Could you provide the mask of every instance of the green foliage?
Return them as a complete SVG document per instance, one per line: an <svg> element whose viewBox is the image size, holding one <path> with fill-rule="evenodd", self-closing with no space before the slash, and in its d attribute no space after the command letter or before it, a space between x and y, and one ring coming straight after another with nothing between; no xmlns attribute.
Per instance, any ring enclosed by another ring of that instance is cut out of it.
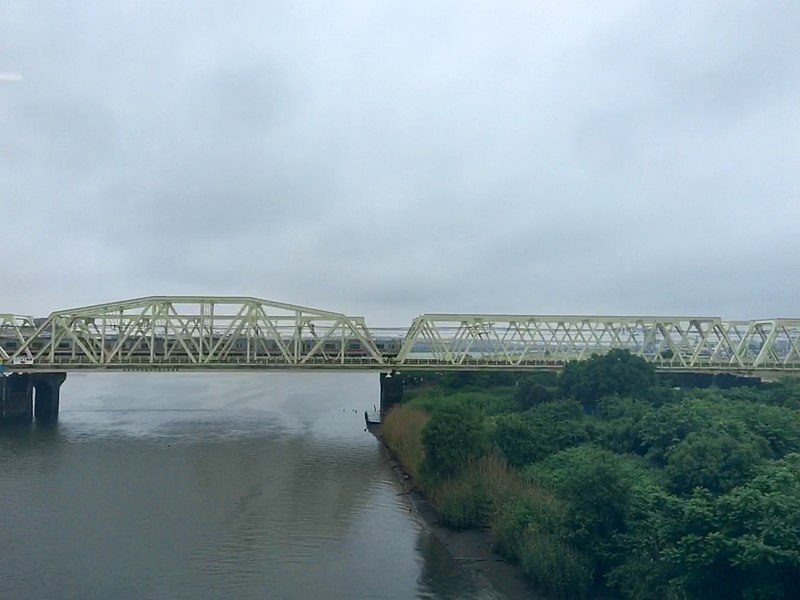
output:
<svg viewBox="0 0 800 600"><path fill-rule="evenodd" d="M586 598L593 579L593 569L589 560L561 537L556 534L539 532L534 529L529 529L525 531L519 552L519 560L525 575L536 587L552 598L562 600L580 600Z"/></svg>
<svg viewBox="0 0 800 600"><path fill-rule="evenodd" d="M711 401L707 399L690 397L676 403L666 405L656 410L644 415L640 423L639 434L647 451L647 455L659 464L664 464L667 453L691 433L709 430L741 432L743 429L741 423L731 418L720 401Z"/></svg>
<svg viewBox="0 0 800 600"><path fill-rule="evenodd" d="M544 404L523 413L503 415L496 419L491 439L500 449L509 464L519 467L544 458L556 452L579 444L587 440L588 436L586 419L580 404L572 401L559 401Z"/></svg>
<svg viewBox="0 0 800 600"><path fill-rule="evenodd" d="M447 479L435 484L430 491L433 502L437 509L443 524L458 529L488 526L499 507L514 495L524 493L524 487L519 477L508 469L504 460L494 452L471 463L461 472L460 476Z"/></svg>
<svg viewBox="0 0 800 600"><path fill-rule="evenodd" d="M588 444L562 451L527 469L526 474L533 482L553 491L555 495L565 503L567 514L567 522L573 541L582 548L588 548L602 560L614 542L614 537L625 530L628 510L631 502L633 483L621 457L609 451Z"/></svg>
<svg viewBox="0 0 800 600"><path fill-rule="evenodd" d="M555 393L550 389L532 379L524 379L518 383L515 394L515 399L520 410L526 410L538 406L543 403L552 401L555 397Z"/></svg>
<svg viewBox="0 0 800 600"><path fill-rule="evenodd" d="M516 410L515 388L509 387L503 387L490 390L464 390L447 393L439 388L420 389L406 404L431 413L446 405L457 407L463 405L468 405L482 416L489 416L501 414Z"/></svg>
<svg viewBox="0 0 800 600"><path fill-rule="evenodd" d="M510 559L518 561L521 554L521 548L524 541L525 532L530 528L542 533L554 534L562 531L566 517L563 503L559 502L549 493L534 487L528 486L521 493L511 496L495 513L491 524L493 541L498 552Z"/></svg>
<svg viewBox="0 0 800 600"><path fill-rule="evenodd" d="M593 440L600 445L612 451L623 453L643 453L644 445L639 433L641 420L654 409L648 402L637 398L614 396L607 396L598 402L596 415L599 419L593 429Z"/></svg>
<svg viewBox="0 0 800 600"><path fill-rule="evenodd" d="M714 599L741 598L795 598L800 579L800 455L792 455L781 461L763 466L753 480L723 496L716 497L704 492L697 492L680 506L681 512L673 522L675 542L664 551L664 558L677 566L676 582L693 597Z"/></svg>
<svg viewBox="0 0 800 600"><path fill-rule="evenodd" d="M490 527L497 552L518 563L539 591L557 598L584 598L591 585L605 584L623 598L640 600L759 599L795 598L800 587L800 384L791 380L756 388L684 390L656 386L650 367L624 352L569 365L559 382L559 393L573 400L552 400L545 380L519 378L496 389L479 389L490 380L472 377L449 382L450 388L421 385L408 405L434 412L423 430L423 420L407 414L424 455L425 487L445 523L454 527ZM498 452L486 455L490 440Z"/></svg>
<svg viewBox="0 0 800 600"><path fill-rule="evenodd" d="M573 361L567 364L559 379L558 392L561 397L573 397L579 401L591 411L599 399L609 395L634 396L646 394L657 382L654 366L643 359L634 355L627 351L615 349L604 355L595 355L588 360L580 362Z"/></svg>
<svg viewBox="0 0 800 600"><path fill-rule="evenodd" d="M381 435L384 441L400 460L409 474L416 479L420 476L420 472L424 459L424 451L421 441L421 432L430 418L428 413L407 405L395 405L382 420Z"/></svg>
<svg viewBox="0 0 800 600"><path fill-rule="evenodd" d="M793 409L800 410L800 380L787 378L771 385L767 389L767 395L770 403Z"/></svg>
<svg viewBox="0 0 800 600"><path fill-rule="evenodd" d="M667 454L666 472L673 492L686 495L696 487L702 487L716 494L727 491L748 480L756 467L768 451L765 441L754 436L739 440L728 432L713 430L691 432Z"/></svg>
<svg viewBox="0 0 800 600"><path fill-rule="evenodd" d="M768 448L768 454L777 459L788 453L800 451L800 413L787 408L727 398L725 394L718 392L699 391L680 401L666 405L643 416L640 422L639 435L648 455L659 464L663 464L668 453L690 434L713 430L719 433L727 433L743 443L747 442L757 444L760 453L764 443Z"/></svg>
<svg viewBox="0 0 800 600"><path fill-rule="evenodd" d="M425 451L425 469L429 476L436 478L447 478L460 472L472 461L485 454L488 448L488 438L482 415L469 403L444 403L435 410L430 419L421 432L422 444Z"/></svg>

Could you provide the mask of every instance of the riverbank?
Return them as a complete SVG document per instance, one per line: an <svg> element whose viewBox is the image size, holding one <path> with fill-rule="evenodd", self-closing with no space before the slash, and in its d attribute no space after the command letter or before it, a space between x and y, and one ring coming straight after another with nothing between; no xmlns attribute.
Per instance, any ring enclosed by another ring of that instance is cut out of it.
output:
<svg viewBox="0 0 800 600"><path fill-rule="evenodd" d="M478 582L486 588L498 592L508 600L526 599L537 600L544 598L535 592L525 580L521 568L506 561L495 552L488 531L475 529L463 530L454 530L441 525L438 513L424 495L414 488L414 480L396 455L382 437L380 424L369 425L369 431L381 442L388 461L390 461L398 480L402 485L412 511L419 515L433 535L446 547L452 558L473 574Z"/></svg>

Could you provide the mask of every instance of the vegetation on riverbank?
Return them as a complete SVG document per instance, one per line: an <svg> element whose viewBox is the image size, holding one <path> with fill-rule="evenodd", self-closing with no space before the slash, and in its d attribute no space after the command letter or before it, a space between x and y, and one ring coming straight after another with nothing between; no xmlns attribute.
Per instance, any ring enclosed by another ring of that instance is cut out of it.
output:
<svg viewBox="0 0 800 600"><path fill-rule="evenodd" d="M390 412L384 420L383 436L437 510L443 523L454 528L488 528L498 552L516 563L538 589L554 598L585 598L595 589L612 590L624 599L730 599L793 598L800 587L800 384L793 382L729 389L676 389L659 381L649 364L623 351L570 365L556 381L551 375L473 374L460 378L456 375L409 377L408 401Z"/></svg>

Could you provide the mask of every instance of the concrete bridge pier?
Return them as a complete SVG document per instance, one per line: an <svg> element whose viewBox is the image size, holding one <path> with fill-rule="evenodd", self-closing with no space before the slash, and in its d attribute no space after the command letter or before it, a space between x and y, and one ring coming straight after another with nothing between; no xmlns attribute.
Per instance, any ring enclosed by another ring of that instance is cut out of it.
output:
<svg viewBox="0 0 800 600"><path fill-rule="evenodd" d="M31 377L27 374L12 374L0 378L0 423L31 423L33 416L33 398Z"/></svg>
<svg viewBox="0 0 800 600"><path fill-rule="evenodd" d="M31 376L35 399L35 407L34 411L35 417L38 422L55 422L58 418L60 399L60 388L66 378L66 373L46 373L42 374L36 374Z"/></svg>
<svg viewBox="0 0 800 600"><path fill-rule="evenodd" d="M392 373L380 373L380 412L382 416L386 414L391 407L402 402L403 396L403 377L396 371Z"/></svg>
<svg viewBox="0 0 800 600"><path fill-rule="evenodd" d="M59 407L60 387L66 378L66 373L15 373L5 377L0 377L0 423L30 423L35 415L38 422L53 422L57 420Z"/></svg>

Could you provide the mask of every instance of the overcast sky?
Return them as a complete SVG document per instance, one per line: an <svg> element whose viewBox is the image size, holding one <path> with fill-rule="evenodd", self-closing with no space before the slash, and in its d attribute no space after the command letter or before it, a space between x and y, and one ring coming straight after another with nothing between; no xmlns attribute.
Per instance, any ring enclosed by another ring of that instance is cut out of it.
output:
<svg viewBox="0 0 800 600"><path fill-rule="evenodd" d="M59 309L146 295L188 294L248 295L363 315L375 325L404 325L421 312L503 312L533 314L678 314L745 318L800 315L800 1L593 2L406 1L322 2L48 2L5 0L0 7L0 72L21 73L22 82L0 81L0 312L44 314Z"/></svg>

